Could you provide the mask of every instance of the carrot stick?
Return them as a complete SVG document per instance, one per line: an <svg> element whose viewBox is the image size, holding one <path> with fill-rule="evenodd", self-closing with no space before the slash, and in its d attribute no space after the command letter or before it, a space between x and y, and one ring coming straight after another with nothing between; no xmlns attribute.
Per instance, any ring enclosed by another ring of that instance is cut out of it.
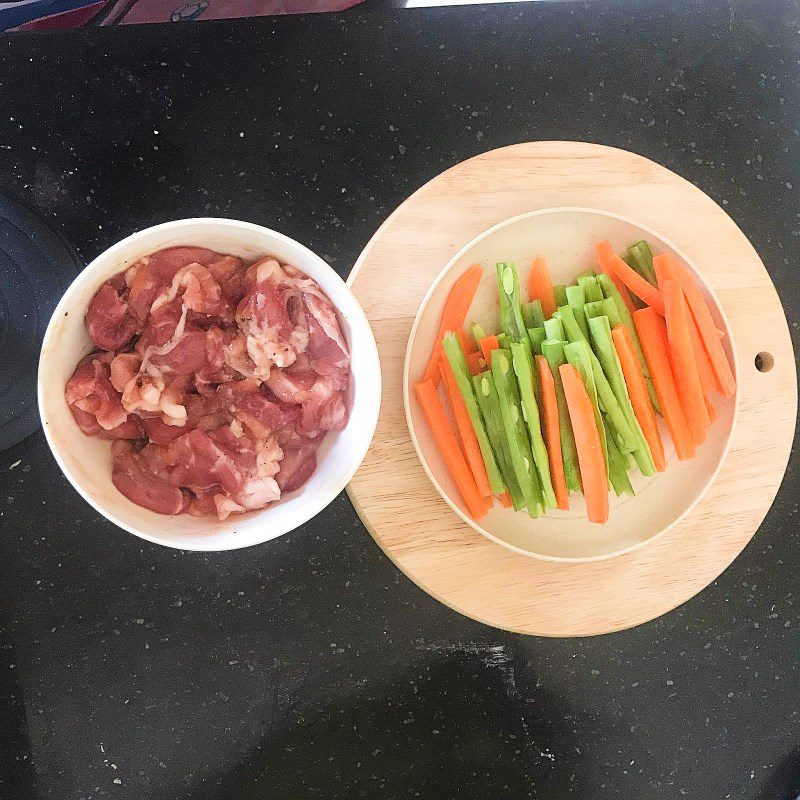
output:
<svg viewBox="0 0 800 800"><path fill-rule="evenodd" d="M678 270L683 291L693 319L695 323L715 374L718 385L724 397L731 397L735 394L736 382L722 344L724 332L716 328L708 306L696 283L686 270L679 266Z"/></svg>
<svg viewBox="0 0 800 800"><path fill-rule="evenodd" d="M463 328L459 327L455 332L459 340L465 355L469 355L478 351L478 347L473 338L464 332Z"/></svg>
<svg viewBox="0 0 800 800"><path fill-rule="evenodd" d="M601 524L607 522L609 513L608 480L603 451L591 401L579 372L570 364L565 364L560 367L560 371L572 427L575 437L577 453L589 520Z"/></svg>
<svg viewBox="0 0 800 800"><path fill-rule="evenodd" d="M668 279L678 279L678 275L675 260L671 253L661 253L653 256L653 265L656 276L657 285L660 289Z"/></svg>
<svg viewBox="0 0 800 800"><path fill-rule="evenodd" d="M693 318L691 314L687 314L691 342L703 394L707 395L719 388L718 382L707 352L703 344Z"/></svg>
<svg viewBox="0 0 800 800"><path fill-rule="evenodd" d="M483 274L483 268L476 264L460 276L451 289L444 308L433 350L426 368L423 380L437 380L439 363L443 355L442 341L445 333L449 331L461 331L471 304Z"/></svg>
<svg viewBox="0 0 800 800"><path fill-rule="evenodd" d="M480 449L464 399L459 389L448 360L443 360L440 367L445 388L453 415L460 437L463 451L476 483L479 494L485 498L491 497L491 489Z"/></svg>
<svg viewBox="0 0 800 800"><path fill-rule="evenodd" d="M438 395L435 383L431 380L419 382L415 386L415 394L429 425L438 449L467 507L469 514L475 519L481 518L488 510L490 503L480 496L472 474L467 466Z"/></svg>
<svg viewBox="0 0 800 800"><path fill-rule="evenodd" d="M552 281L547 264L546 259L541 256L537 256L533 261L529 278L529 299L533 300L538 298L541 302L542 306L542 310L546 319L550 318L556 309L556 304Z"/></svg>
<svg viewBox="0 0 800 800"><path fill-rule="evenodd" d="M549 459L551 478L556 499L557 508L564 510L569 510L569 501L562 455L560 435L560 424L556 392L554 379L547 360L542 354L535 357L541 395L541 411L544 423L544 436Z"/></svg>
<svg viewBox="0 0 800 800"><path fill-rule="evenodd" d="M502 506L506 508L512 508L513 504L512 500L508 492L505 492L498 496L498 498Z"/></svg>
<svg viewBox="0 0 800 800"><path fill-rule="evenodd" d="M679 459L686 460L693 458L695 454L695 448L680 401L669 358L666 329L664 321L651 307L635 311L633 317L655 388Z"/></svg>
<svg viewBox="0 0 800 800"><path fill-rule="evenodd" d="M705 402L710 421L712 423L716 421L717 415L712 403L711 402L707 395L705 398Z"/></svg>
<svg viewBox="0 0 800 800"><path fill-rule="evenodd" d="M607 240L596 245L596 250L599 261L600 270L609 276L609 277L615 285L621 296L623 303L631 314L636 310L636 308L626 286L615 273L611 269L607 267L605 262L613 252L610 244Z"/></svg>
<svg viewBox="0 0 800 800"><path fill-rule="evenodd" d="M692 347L703 393L708 394L718 388L718 384L716 376L692 315L688 314L689 331L692 341ZM654 256L653 260L658 286L663 287L667 280L674 280L681 283L682 279L676 260L671 253L662 253Z"/></svg>
<svg viewBox="0 0 800 800"><path fill-rule="evenodd" d="M667 280L661 290L665 300L665 312L670 358L684 413L695 445L701 445L706 439L706 427L710 424L692 345L688 317L688 310L681 286L676 280Z"/></svg>
<svg viewBox="0 0 800 800"><path fill-rule="evenodd" d="M499 342L496 335L492 335L481 339L478 341L478 345L485 361L489 364L491 363L491 352L499 348Z"/></svg>
<svg viewBox="0 0 800 800"><path fill-rule="evenodd" d="M621 365L627 389L635 415L651 452L657 471L662 472L666 465L663 447L657 425L655 414L649 397L642 370L634 350L630 333L625 325L618 325L612 331L612 337Z"/></svg>
<svg viewBox="0 0 800 800"><path fill-rule="evenodd" d="M487 369L487 365L482 353L479 350L466 356L466 363L471 375L474 376Z"/></svg>
<svg viewBox="0 0 800 800"><path fill-rule="evenodd" d="M621 259L617 254L608 251L611 245L607 242L602 242L594 246L601 263L609 274L615 274L627 287L631 292L656 310L659 314L664 315L664 304L659 290L654 287Z"/></svg>

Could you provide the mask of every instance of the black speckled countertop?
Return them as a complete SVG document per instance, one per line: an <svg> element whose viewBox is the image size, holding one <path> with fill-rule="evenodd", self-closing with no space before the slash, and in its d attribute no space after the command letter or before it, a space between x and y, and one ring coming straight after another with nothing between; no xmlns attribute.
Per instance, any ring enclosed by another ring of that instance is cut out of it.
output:
<svg viewBox="0 0 800 800"><path fill-rule="evenodd" d="M80 499L61 475L40 432L0 458L0 798L162 800L265 798L670 798L794 800L800 790L800 725L797 458L793 458L777 500L755 540L719 579L679 610L637 629L591 640L548 640L503 634L461 617L423 594L382 556L343 495L305 527L263 546L222 554L183 553L148 544L113 528ZM796 3L711 2L535 4L394 12L366 6L338 15L0 37L0 189L41 212L89 259L119 238L152 223L193 215L221 215L264 223L307 243L345 275L372 232L403 198L442 169L486 149L529 139L586 139L635 150L684 175L721 203L752 240L783 297L794 337L798 311L800 12Z"/></svg>

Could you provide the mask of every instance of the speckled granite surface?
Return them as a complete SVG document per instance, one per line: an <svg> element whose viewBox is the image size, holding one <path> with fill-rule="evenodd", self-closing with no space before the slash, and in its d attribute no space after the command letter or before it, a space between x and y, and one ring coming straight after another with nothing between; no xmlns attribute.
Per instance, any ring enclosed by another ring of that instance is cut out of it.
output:
<svg viewBox="0 0 800 800"><path fill-rule="evenodd" d="M797 460L793 458L781 493L756 539L718 581L681 609L633 631L589 640L543 640L503 634L464 619L428 598L384 559L343 496L306 527L264 546L226 554L179 553L141 542L106 523L73 493L38 434L0 457L0 798L164 799L311 798L793 798L800 792L800 725ZM783 297L795 337L798 311L800 10L788 3L611 4L594 2L390 12L365 7L337 16L86 31L53 36L0 38L0 189L43 213L88 259L136 228L189 215L224 215L271 225L307 243L345 275L375 228L404 197L443 168L486 149L528 139L587 139L632 149L664 164L694 182L725 207L758 249Z"/></svg>

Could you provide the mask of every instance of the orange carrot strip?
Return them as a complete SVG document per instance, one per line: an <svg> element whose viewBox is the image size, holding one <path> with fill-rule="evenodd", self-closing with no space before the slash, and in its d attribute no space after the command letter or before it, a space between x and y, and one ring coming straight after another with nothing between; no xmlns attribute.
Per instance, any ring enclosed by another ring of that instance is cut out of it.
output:
<svg viewBox="0 0 800 800"><path fill-rule="evenodd" d="M706 438L706 427L710 424L692 345L688 318L689 314L680 283L674 280L666 280L662 289L665 302L665 315L670 356L676 383L679 389L681 402L695 446L702 444Z"/></svg>
<svg viewBox="0 0 800 800"><path fill-rule="evenodd" d="M480 349L487 364L491 364L491 352L499 348L499 342L496 335L491 335L479 340L478 344Z"/></svg>
<svg viewBox="0 0 800 800"><path fill-rule="evenodd" d="M619 292L626 307L631 314L636 310L636 308L626 286L616 274L605 263L609 256L614 253L609 241L604 241L596 245L596 250L599 261L600 270L609 276Z"/></svg>
<svg viewBox="0 0 800 800"><path fill-rule="evenodd" d="M508 508L512 508L513 504L512 500L508 492L504 492L503 494L499 495L498 499L503 507Z"/></svg>
<svg viewBox="0 0 800 800"><path fill-rule="evenodd" d="M609 272L618 276L631 292L656 310L659 314L664 315L664 304L660 291L654 287L629 266L615 253L609 253L605 242L595 246L599 258L604 258L604 265Z"/></svg>
<svg viewBox="0 0 800 800"><path fill-rule="evenodd" d="M661 288L666 280L673 279L678 279L678 275L675 260L671 253L661 253L653 256L653 265L656 276L658 287Z"/></svg>
<svg viewBox="0 0 800 800"><path fill-rule="evenodd" d="M435 341L434 348L425 371L423 380L437 379L439 363L443 355L443 348L442 341L445 333L449 331L461 331L474 296L483 274L483 268L476 264L460 276L451 289L446 302Z"/></svg>
<svg viewBox="0 0 800 800"><path fill-rule="evenodd" d="M466 363L471 375L474 376L487 369L487 363L483 355L479 350L466 356Z"/></svg>
<svg viewBox="0 0 800 800"><path fill-rule="evenodd" d="M466 459L474 478L479 494L486 499L492 496L485 467L480 449L466 404L457 384L448 360L443 360L440 367L442 372L442 376L452 412L461 440Z"/></svg>
<svg viewBox="0 0 800 800"><path fill-rule="evenodd" d="M717 418L716 412L708 396L704 397L709 418L711 423L715 422Z"/></svg>
<svg viewBox="0 0 800 800"><path fill-rule="evenodd" d="M679 459L687 460L695 457L695 448L680 401L669 358L666 329L664 321L651 307L635 311L633 317L656 391L660 403Z"/></svg>
<svg viewBox="0 0 800 800"><path fill-rule="evenodd" d="M533 300L538 298L541 301L542 309L545 319L549 319L556 309L555 297L552 280L545 257L537 256L533 261L529 278L529 299Z"/></svg>
<svg viewBox="0 0 800 800"><path fill-rule="evenodd" d="M701 338L691 314L687 314L689 326L689 330L692 346L702 390L705 396L720 388L714 371L707 352L702 342Z"/></svg>
<svg viewBox="0 0 800 800"><path fill-rule="evenodd" d="M551 478L558 508L562 510L569 510L569 501L564 469L560 436L560 424L556 392L554 379L547 360L543 355L537 355L535 359L541 392L542 406L540 410L544 424L544 437L549 459Z"/></svg>
<svg viewBox="0 0 800 800"><path fill-rule="evenodd" d="M478 347L473 337L466 334L461 326L455 331L460 342L465 355L469 355L478 351Z"/></svg>
<svg viewBox="0 0 800 800"><path fill-rule="evenodd" d="M474 479L465 461L438 395L435 383L431 380L417 383L415 387L415 394L424 413L439 451L467 507L469 513L475 520L485 515L488 509L486 501L480 496Z"/></svg>
<svg viewBox="0 0 800 800"><path fill-rule="evenodd" d="M720 387L714 370L707 352L704 346L695 321L692 315L688 313L689 330L692 341L692 346L703 393L707 395ZM667 280L675 280L682 284L683 277L674 256L670 253L657 254L653 259L658 285L663 286Z"/></svg>
<svg viewBox="0 0 800 800"><path fill-rule="evenodd" d="M692 346L703 393L707 394L717 389L718 385L716 376L692 315L688 314L689 331L692 341ZM659 287L663 287L667 280L674 280L680 283L682 279L676 260L671 253L662 253L653 257L654 267Z"/></svg>
<svg viewBox="0 0 800 800"><path fill-rule="evenodd" d="M592 405L580 374L572 364L563 364L559 368L575 439L579 465L589 520L601 524L607 522L609 513L608 480L602 447Z"/></svg>
<svg viewBox="0 0 800 800"><path fill-rule="evenodd" d="M683 267L678 267L682 288L693 319L695 323L715 374L718 385L724 397L731 397L735 394L736 382L722 344L725 333L716 328L708 306L698 286L688 272Z"/></svg>
<svg viewBox="0 0 800 800"><path fill-rule="evenodd" d="M612 331L612 337L621 365L626 385L636 418L641 428L650 449L656 469L660 472L664 471L666 465L664 452L654 411L650 400L641 366L633 348L633 342L628 329L625 325L618 325Z"/></svg>

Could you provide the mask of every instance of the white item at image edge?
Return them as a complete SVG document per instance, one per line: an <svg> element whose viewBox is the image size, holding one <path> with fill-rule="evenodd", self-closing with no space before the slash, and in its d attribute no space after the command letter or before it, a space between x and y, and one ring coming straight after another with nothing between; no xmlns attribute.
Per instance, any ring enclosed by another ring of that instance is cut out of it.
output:
<svg viewBox="0 0 800 800"><path fill-rule="evenodd" d="M131 235L99 255L78 276L57 305L44 337L38 372L39 411L47 441L61 469L81 496L112 523L146 540L176 548L201 551L220 551L246 547L270 540L299 527L325 508L344 488L363 460L375 431L380 408L381 376L377 347L367 319L348 286L323 259L293 239L260 225L211 217L166 222ZM317 453L319 465L307 483L266 508L222 520L185 515L163 516L130 502L112 484L111 442L82 434L63 396L66 383L80 360L93 349L83 319L92 296L103 282L140 258L161 249L180 245L203 247L251 261L268 254L299 269L318 282L336 308L351 354L351 380L348 399L350 417L344 430L328 434Z"/></svg>
<svg viewBox="0 0 800 800"><path fill-rule="evenodd" d="M672 253L690 270L708 303L717 326L726 333L724 347L737 375L739 371L730 339L730 327L717 298L703 280L700 270L675 245L648 227L613 213L585 208L569 207L535 211L506 220L475 238L453 257L437 277L421 304L411 331L405 358L403 382L405 412L411 438L423 466L435 488L462 520L487 538L517 553L545 560L576 563L611 558L643 546L672 527L699 503L718 473L726 456L737 413L740 391L732 399L715 392L712 399L718 419L708 428L708 437L693 460L679 462L663 418L658 420L667 463L665 471L648 480L634 468L630 476L636 496L610 496L610 518L604 526L588 522L584 497L572 492L569 511L551 510L537 520L496 504L479 522L472 519L440 455L412 389L424 373L434 343L446 299L455 281L473 264L482 265L484 272L466 322L479 321L488 333L499 330L496 266L497 261L515 261L525 298L532 259L540 255L546 257L554 285L574 283L579 273L597 266L594 244L608 238L617 254L623 254L631 244L645 239L656 253Z"/></svg>

